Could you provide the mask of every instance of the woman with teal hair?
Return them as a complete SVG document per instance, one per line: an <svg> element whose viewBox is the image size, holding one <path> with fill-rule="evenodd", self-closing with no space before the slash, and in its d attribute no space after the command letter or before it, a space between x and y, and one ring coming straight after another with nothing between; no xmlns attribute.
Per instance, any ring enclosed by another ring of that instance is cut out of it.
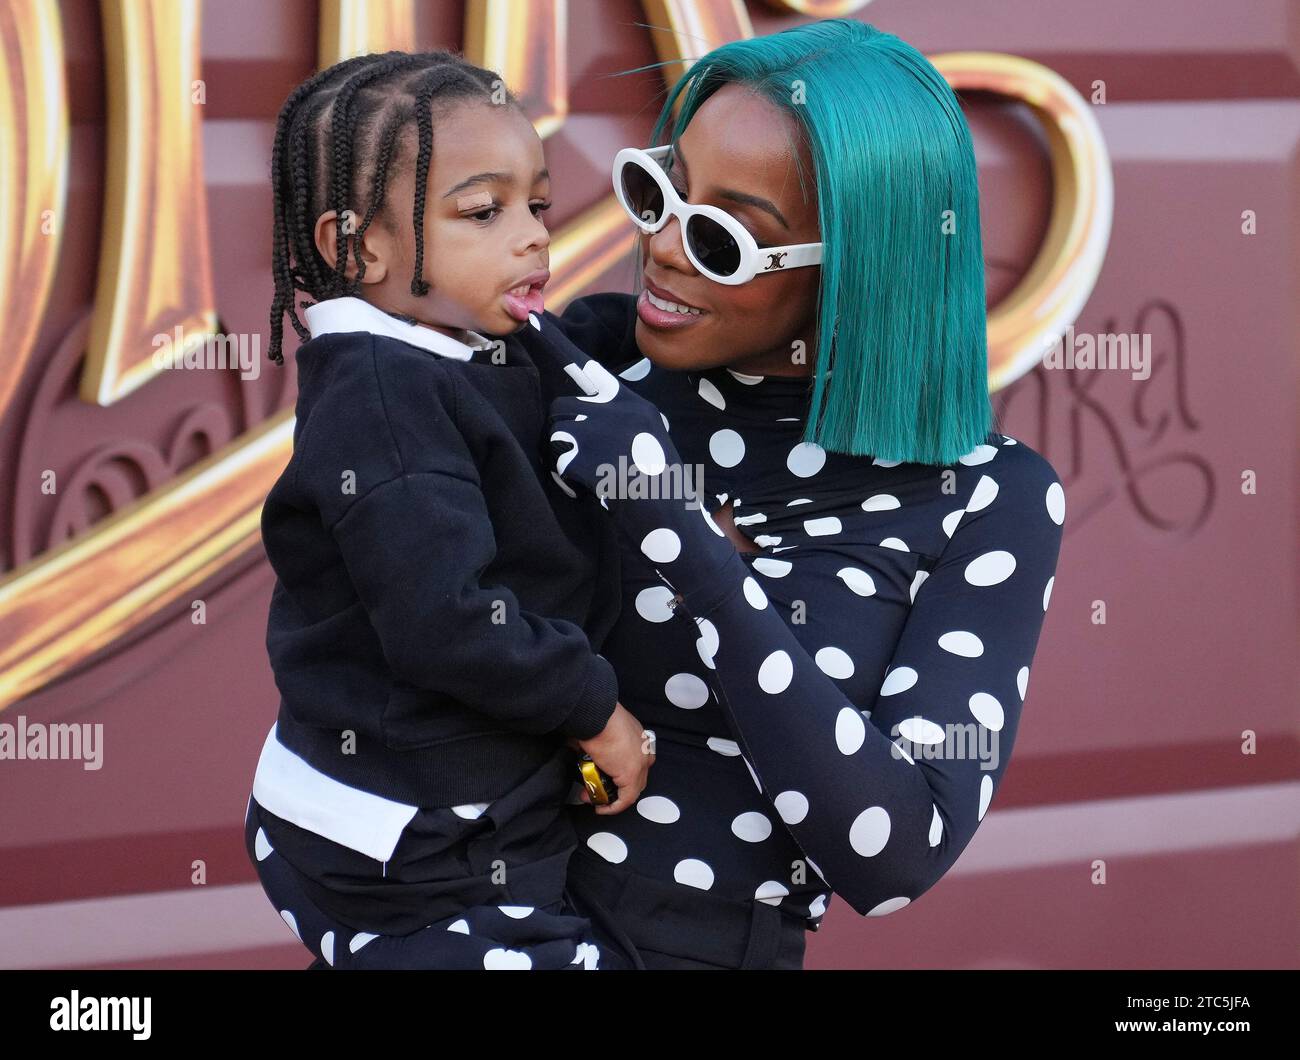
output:
<svg viewBox="0 0 1300 1060"><path fill-rule="evenodd" d="M668 96L649 149L619 152L615 191L642 233L639 293L591 295L520 330L537 355L563 359L589 397L559 397L550 408L558 479L567 490L593 489L620 529L624 613L603 650L620 678L620 697L651 732L656 759L643 794L629 813L573 806L582 843L570 863L569 900L601 929L601 968L802 968L805 930L817 930L834 893L863 916L896 914L943 878L982 822L1009 759L1056 567L1064 515L1063 489L1051 465L1030 447L994 430L987 386L984 287L975 162L968 128L951 88L919 52L898 38L852 20L829 20L720 47L696 62ZM686 486L683 491L632 488L636 478Z"/></svg>

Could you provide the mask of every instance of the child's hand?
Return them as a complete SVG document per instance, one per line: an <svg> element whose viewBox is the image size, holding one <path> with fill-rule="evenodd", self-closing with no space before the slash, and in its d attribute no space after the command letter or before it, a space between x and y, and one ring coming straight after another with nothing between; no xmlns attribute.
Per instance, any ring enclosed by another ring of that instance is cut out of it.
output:
<svg viewBox="0 0 1300 1060"><path fill-rule="evenodd" d="M608 805L594 807L597 814L618 814L633 805L646 785L648 770L655 760L653 737L621 703L617 703L604 729L596 736L589 739L576 741L579 748L590 756L597 766L610 776L618 790L617 800ZM590 795L584 786L581 793L582 800L590 804Z"/></svg>

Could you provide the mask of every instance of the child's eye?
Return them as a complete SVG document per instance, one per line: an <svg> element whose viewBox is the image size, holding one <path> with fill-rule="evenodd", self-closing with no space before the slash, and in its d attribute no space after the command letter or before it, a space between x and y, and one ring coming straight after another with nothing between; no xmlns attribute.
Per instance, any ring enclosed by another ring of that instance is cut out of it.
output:
<svg viewBox="0 0 1300 1060"><path fill-rule="evenodd" d="M468 219L471 219L480 224L487 224L492 222L496 215L502 211L501 203L495 202L491 205L475 212L462 215ZM535 216L551 208L552 203L548 201L540 203L530 203L530 209Z"/></svg>

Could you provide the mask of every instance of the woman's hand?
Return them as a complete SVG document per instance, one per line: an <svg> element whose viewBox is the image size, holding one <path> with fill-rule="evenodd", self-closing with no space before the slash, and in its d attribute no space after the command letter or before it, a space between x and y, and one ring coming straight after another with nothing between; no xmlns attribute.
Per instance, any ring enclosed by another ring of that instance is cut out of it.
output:
<svg viewBox="0 0 1300 1060"><path fill-rule="evenodd" d="M604 379L600 379L601 392L595 397L560 396L553 400L550 408L551 446L557 457L555 471L567 482L587 489L604 501L623 498L628 491L626 480L638 473L657 477L671 467L681 468L681 460L656 407L629 388L623 387L600 365L592 361L597 376L609 377L619 389L607 398Z"/></svg>
<svg viewBox="0 0 1300 1060"><path fill-rule="evenodd" d="M686 467L668 433L666 421L656 407L571 343L551 321L534 316L516 335L536 362L547 362L570 376L583 394L556 397L551 404L551 443L558 456L554 477L564 490L575 496L566 479L595 493L631 547L637 548L651 563L687 613L715 606L718 598L738 588L735 546L712 518L703 500L703 467ZM659 478L643 489L627 479L640 475Z"/></svg>
<svg viewBox="0 0 1300 1060"><path fill-rule="evenodd" d="M654 405L623 384L600 363L586 355L549 321L535 316L516 334L536 361L545 358L571 377L583 394L556 397L550 407L550 442L556 457L555 472L558 480L585 488L605 500L620 495L621 472L660 475L669 466L681 466L681 459L669 436L665 419Z"/></svg>

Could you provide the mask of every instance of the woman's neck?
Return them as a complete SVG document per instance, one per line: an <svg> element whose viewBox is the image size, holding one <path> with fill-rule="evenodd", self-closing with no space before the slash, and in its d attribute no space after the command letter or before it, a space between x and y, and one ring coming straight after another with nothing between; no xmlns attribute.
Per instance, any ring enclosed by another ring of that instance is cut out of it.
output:
<svg viewBox="0 0 1300 1060"><path fill-rule="evenodd" d="M811 373L793 374L789 371L758 373L743 372L729 364L691 373L691 384L722 420L759 420L773 424L779 421L795 426L806 418L812 392L813 380Z"/></svg>
<svg viewBox="0 0 1300 1060"><path fill-rule="evenodd" d="M802 378L813 375L812 365L806 352L816 350L815 340L808 342L799 341L804 357L799 360L795 359L796 350L792 349L793 344L729 362L724 366L735 372L749 376Z"/></svg>

